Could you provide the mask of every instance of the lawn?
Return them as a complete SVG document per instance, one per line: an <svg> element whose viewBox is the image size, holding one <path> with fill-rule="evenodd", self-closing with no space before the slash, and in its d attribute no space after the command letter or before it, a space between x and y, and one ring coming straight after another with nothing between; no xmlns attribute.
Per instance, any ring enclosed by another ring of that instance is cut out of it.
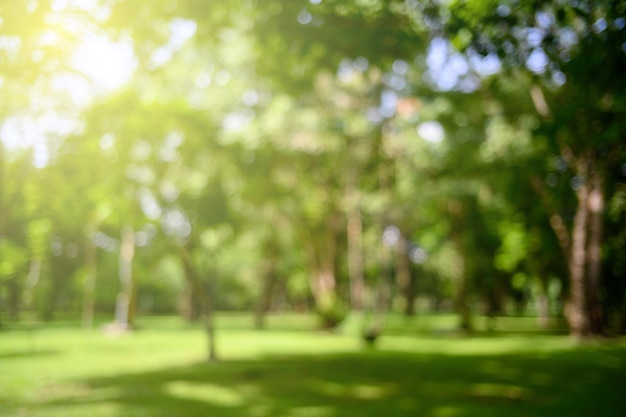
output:
<svg viewBox="0 0 626 417"><path fill-rule="evenodd" d="M447 316L417 317L409 321L401 317L390 317L386 331L374 348L365 347L349 322L340 333L317 332L312 316L271 316L266 331L250 330L251 318L239 315L222 315L218 323L219 363L205 363L205 338L199 327L187 325L176 318L142 318L142 328L134 333L112 339L100 331L84 332L71 322L36 327L14 327L0 331L0 417L100 417L291 416L295 417L404 416L462 417L503 416L626 416L626 341L622 339L576 345L562 332L539 332L534 326L534 320L526 318L500 319L494 333L483 332L470 336L453 333L454 318Z"/></svg>

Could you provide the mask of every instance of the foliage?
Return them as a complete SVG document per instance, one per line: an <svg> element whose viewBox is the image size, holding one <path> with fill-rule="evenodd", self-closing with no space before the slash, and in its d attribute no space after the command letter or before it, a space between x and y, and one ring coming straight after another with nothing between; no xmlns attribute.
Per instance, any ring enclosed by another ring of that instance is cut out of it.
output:
<svg viewBox="0 0 626 417"><path fill-rule="evenodd" d="M573 333L584 335L623 331L624 293L624 124L625 12L623 2L496 1L333 1L239 0L221 4L194 2L44 1L0 5L0 85L6 98L0 105L0 308L16 320L20 309L29 308L48 318L61 311L114 310L116 292L136 300L140 312L187 312L188 317L210 316L211 308L253 310L260 316L275 308L317 310L325 326L336 326L351 309L382 310L402 304L410 315L418 298L438 308L454 305L467 329L476 310L495 315L515 308L542 314L567 315ZM385 248L380 237L390 224L399 230L399 238ZM130 235L133 256L119 256ZM132 282L124 287L116 277L124 269Z"/></svg>

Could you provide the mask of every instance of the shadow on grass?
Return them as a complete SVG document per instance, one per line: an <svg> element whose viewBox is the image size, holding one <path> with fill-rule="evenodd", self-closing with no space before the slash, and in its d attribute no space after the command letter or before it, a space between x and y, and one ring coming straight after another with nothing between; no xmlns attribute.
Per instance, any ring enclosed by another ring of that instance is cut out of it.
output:
<svg viewBox="0 0 626 417"><path fill-rule="evenodd" d="M57 355L61 352L57 350L43 350L31 349L29 350L25 350L9 352L4 352L0 353L0 360L7 359L27 358Z"/></svg>
<svg viewBox="0 0 626 417"><path fill-rule="evenodd" d="M61 407L65 409L103 402L116 404L118 415L157 417L186 416L256 416L260 417L291 416L347 417L352 416L468 416L552 416L556 415L617 417L623 415L624 385L626 381L626 348L581 350L539 355L525 354L489 356L450 356L439 354L418 354L366 351L359 353L277 357L269 356L259 360L221 362L212 364L200 363L191 366L81 381L86 388L83 395L40 404L41 407Z"/></svg>

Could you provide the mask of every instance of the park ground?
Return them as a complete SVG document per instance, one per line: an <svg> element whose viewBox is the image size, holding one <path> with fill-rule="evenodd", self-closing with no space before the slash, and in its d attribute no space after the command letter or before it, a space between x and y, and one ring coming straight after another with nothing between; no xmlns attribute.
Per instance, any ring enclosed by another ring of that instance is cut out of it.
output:
<svg viewBox="0 0 626 417"><path fill-rule="evenodd" d="M549 332L537 329L533 318L498 318L494 332L483 330L471 335L454 333L455 319L451 316L388 317L384 333L371 348L362 342L357 323L349 321L336 332L317 331L314 317L306 315L270 316L265 330L253 330L251 316L222 313L217 322L218 363L206 362L206 339L200 325L190 325L175 317L142 318L136 332L115 337L98 328L87 332L71 321L48 324L21 324L0 330L0 417L128 417L215 416L299 417L400 416L466 417L503 416L624 416L626 412L626 340L622 338L576 343L556 325Z"/></svg>

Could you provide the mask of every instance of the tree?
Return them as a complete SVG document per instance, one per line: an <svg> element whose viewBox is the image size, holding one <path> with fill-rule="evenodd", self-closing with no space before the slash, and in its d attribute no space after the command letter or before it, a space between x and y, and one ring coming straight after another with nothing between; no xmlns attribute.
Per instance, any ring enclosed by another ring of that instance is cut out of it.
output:
<svg viewBox="0 0 626 417"><path fill-rule="evenodd" d="M549 151L557 154L571 176L570 186L575 196L575 210L571 220L562 215L567 208L556 201L547 186L537 181L534 186L550 212L551 225L565 255L568 268L569 298L565 313L573 335L579 337L602 333L605 321L600 293L602 272L602 250L605 239L604 218L608 175L618 166L623 154L624 118L623 94L626 85L621 75L626 67L626 55L622 49L626 36L624 28L624 4L618 1L564 3L556 2L527 2L522 5L501 4L493 14L493 5L470 1L450 3L441 29L450 35L453 43L468 54L495 54L513 75L523 73L534 74L535 81L529 91L537 114L541 119L535 135L548 138Z"/></svg>

